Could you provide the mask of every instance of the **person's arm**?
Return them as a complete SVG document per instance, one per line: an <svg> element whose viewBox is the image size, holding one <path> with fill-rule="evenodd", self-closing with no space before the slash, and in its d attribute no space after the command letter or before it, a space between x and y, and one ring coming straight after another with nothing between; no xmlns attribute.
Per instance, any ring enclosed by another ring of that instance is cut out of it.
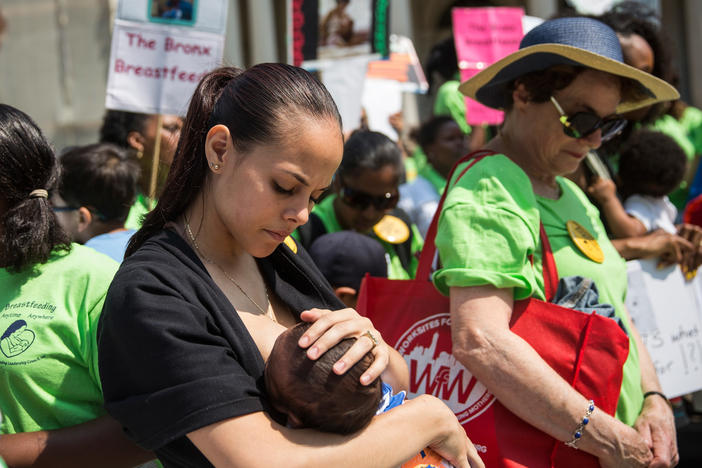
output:
<svg viewBox="0 0 702 468"><path fill-rule="evenodd" d="M611 242L620 255L626 260L631 260L645 258L652 258L661 257L660 266L666 266L681 262L686 254L693 250L693 246L689 241L682 237L677 235L668 233L662 230L657 230L643 236L620 239L612 239Z"/></svg>
<svg viewBox="0 0 702 468"><path fill-rule="evenodd" d="M650 466L655 467L671 467L677 465L679 458L677 447L674 416L668 402L661 396L654 394L644 399L644 404L641 412L634 425L635 429L640 433L653 453L654 458ZM630 332L634 338L639 352L639 364L641 372L641 386L644 393L653 391L662 393L662 388L658 379L653 362L636 327L629 316L627 311Z"/></svg>
<svg viewBox="0 0 702 468"><path fill-rule="evenodd" d="M422 395L374 418L369 425L358 433L344 436L305 429L291 429L278 425L262 411L222 421L189 433L188 437L215 467L242 466L284 466L290 468L316 466L351 467L396 467L426 447L430 447L458 468L484 468L483 463L450 409L438 399L427 395Z"/></svg>
<svg viewBox="0 0 702 468"><path fill-rule="evenodd" d="M120 425L108 415L75 426L54 430L0 435L0 455L10 468L53 468L57 467L86 468L100 467L109 468L122 468L135 466L155 458L153 453L140 448L126 437Z"/></svg>
<svg viewBox="0 0 702 468"><path fill-rule="evenodd" d="M479 380L494 394L505 407L530 424L561 441L571 441L575 429L585 413L588 400L576 391L549 366L543 360L527 342L508 329L513 305L512 289L498 289L492 286L471 287L452 287L450 291L453 349L453 354ZM647 465L653 457L642 437L632 428L618 421L611 416L595 409L579 444L579 448L599 458L602 466L642 467Z"/></svg>
<svg viewBox="0 0 702 468"><path fill-rule="evenodd" d="M587 193L599 203L600 209L604 215L610 229L615 238L625 238L641 236L646 234L647 230L643 223L639 220L631 216L625 211L624 207L616 194L616 186L612 180L597 177L591 185L587 187Z"/></svg>

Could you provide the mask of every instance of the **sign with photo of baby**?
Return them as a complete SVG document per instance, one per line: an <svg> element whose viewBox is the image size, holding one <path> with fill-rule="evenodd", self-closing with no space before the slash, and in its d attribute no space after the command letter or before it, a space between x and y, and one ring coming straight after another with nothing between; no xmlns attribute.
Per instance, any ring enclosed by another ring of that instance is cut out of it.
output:
<svg viewBox="0 0 702 468"><path fill-rule="evenodd" d="M638 260L627 262L629 288L626 301L627 308L642 337L652 359L664 392L670 398L693 392L702 388L702 279L699 275L690 281L686 281L678 265L661 269L657 269L657 260Z"/></svg>
<svg viewBox="0 0 702 468"><path fill-rule="evenodd" d="M153 114L185 114L189 99L203 74L220 65L222 58L228 1L222 0L120 0L113 31L106 100L106 108L112 109Z"/></svg>

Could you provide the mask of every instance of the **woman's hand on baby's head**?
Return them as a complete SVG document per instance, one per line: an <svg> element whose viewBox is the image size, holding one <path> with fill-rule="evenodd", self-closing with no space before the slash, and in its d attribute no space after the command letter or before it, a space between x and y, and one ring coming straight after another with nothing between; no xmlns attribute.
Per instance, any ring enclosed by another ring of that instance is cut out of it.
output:
<svg viewBox="0 0 702 468"><path fill-rule="evenodd" d="M373 362L361 377L361 383L366 385L378 378L388 365L389 361L389 348L369 319L358 314L354 309L347 308L334 311L319 309L312 309L301 313L301 320L308 322L313 322L312 326L305 332L298 342L299 346L307 349L307 356L312 360L316 359L329 349L344 339L351 338L357 338L356 343L334 365L333 369L336 374L342 374L363 358L368 352L372 352L374 358Z"/></svg>

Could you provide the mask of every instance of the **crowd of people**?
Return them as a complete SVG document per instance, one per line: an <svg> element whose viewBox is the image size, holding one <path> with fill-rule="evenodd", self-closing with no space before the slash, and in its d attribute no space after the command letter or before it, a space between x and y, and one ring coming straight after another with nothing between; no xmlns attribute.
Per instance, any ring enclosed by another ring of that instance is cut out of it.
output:
<svg viewBox="0 0 702 468"><path fill-rule="evenodd" d="M97 142L55 151L29 115L0 103L0 467L86 466L399 466L422 457L460 468L485 466L477 450L448 405L430 394L406 398L410 378L406 361L355 308L364 275L400 280L415 278L424 240L435 242L438 253L430 280L449 299L454 357L512 413L554 439L592 456L603 467L674 467L679 461L674 416L650 357L625 306L627 287L626 259L657 258L662 265L678 264L690 279L702 262L702 228L680 222L696 183L702 112L679 101L668 45L654 17L643 7L625 2L601 18L565 17L546 21L525 34L519 49L462 84L456 79L455 52L445 40L432 51L428 76L438 72L446 82L437 93L435 112L412 133L416 148L409 152L382 133L360 128L344 136L339 113L330 93L309 71L281 63L258 64L246 70L223 66L203 75L183 118L107 110ZM526 300L551 301L548 275L586 278L626 335L627 350L615 412L609 414L563 379L529 343L510 328L510 319ZM463 95L505 112L499 129L467 125ZM593 171L585 158L597 158L608 170Z"/></svg>

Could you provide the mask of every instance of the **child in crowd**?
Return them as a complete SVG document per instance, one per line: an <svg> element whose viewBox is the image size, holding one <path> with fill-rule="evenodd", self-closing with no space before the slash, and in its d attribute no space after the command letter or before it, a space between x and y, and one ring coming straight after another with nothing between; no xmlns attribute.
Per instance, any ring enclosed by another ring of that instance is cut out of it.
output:
<svg viewBox="0 0 702 468"><path fill-rule="evenodd" d="M673 234L677 233L675 222L677 215L677 210L666 196L679 185L685 174L687 159L679 145L672 138L662 133L645 129L636 131L622 148L618 174L623 205L617 196L615 184L610 180L599 179L588 190L600 205L614 238L636 237L660 229Z"/></svg>
<svg viewBox="0 0 702 468"><path fill-rule="evenodd" d="M72 148L60 158L61 170L60 190L52 195L53 208L61 225L74 242L83 244L107 255L119 262L123 259L127 243L135 231L125 228L125 222L136 196L139 173L139 166L130 159L127 151L113 144L102 143Z"/></svg>
<svg viewBox="0 0 702 468"><path fill-rule="evenodd" d="M319 236L310 246L309 254L323 275L334 289L336 296L348 307L355 308L362 280L366 273L376 277L387 277L387 255L382 245L371 237L352 231L340 231Z"/></svg>
<svg viewBox="0 0 702 468"><path fill-rule="evenodd" d="M297 428L314 428L322 431L343 434L349 434L363 429L375 415L389 410L403 403L406 395L404 391L394 394L391 387L378 379L368 385L361 385L360 377L373 362L373 355L369 352L345 373L338 376L332 369L334 363L344 355L357 339L353 338L344 339L313 362L307 357L306 350L298 346L298 341L311 324L301 323L284 331L277 338L266 363L264 377L269 400L275 409L287 416L288 425ZM451 468L450 464L428 448L401 466L405 468L426 467Z"/></svg>

